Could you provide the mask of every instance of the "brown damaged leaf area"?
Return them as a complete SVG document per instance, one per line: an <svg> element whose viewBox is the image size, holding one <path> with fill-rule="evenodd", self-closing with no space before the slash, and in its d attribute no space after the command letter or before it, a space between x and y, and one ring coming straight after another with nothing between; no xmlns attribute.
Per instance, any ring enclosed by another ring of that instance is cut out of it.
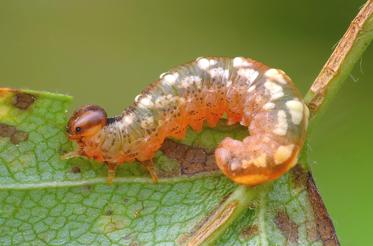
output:
<svg viewBox="0 0 373 246"><path fill-rule="evenodd" d="M329 216L325 206L318 191L312 176L309 172L306 186L307 188L308 194L316 222L316 228L310 228L314 231L309 231L309 234L315 235L324 242L324 245L331 246L340 245L337 236L332 222Z"/></svg>
<svg viewBox="0 0 373 246"><path fill-rule="evenodd" d="M26 110L35 102L37 98L36 96L16 89L8 88L0 88L0 97L5 97L12 96L11 104L15 107L22 110Z"/></svg>
<svg viewBox="0 0 373 246"><path fill-rule="evenodd" d="M28 139L28 133L23 131L19 130L14 126L3 123L0 123L0 137L5 137L10 138L10 142L13 144L18 144Z"/></svg>
<svg viewBox="0 0 373 246"><path fill-rule="evenodd" d="M9 98L10 102L9 103L13 106L19 109L24 110L28 109L36 100L36 96L13 89L7 88L0 88L0 97ZM29 135L27 132L17 129L17 127L9 124L4 123L0 123L0 137L9 138L12 144L18 144L27 140Z"/></svg>
<svg viewBox="0 0 373 246"><path fill-rule="evenodd" d="M275 223L282 233L288 242L293 243L297 243L298 241L298 226L295 222L291 220L288 214L283 210L277 212L277 214L275 218Z"/></svg>
<svg viewBox="0 0 373 246"><path fill-rule="evenodd" d="M325 245L332 246L336 245L340 245L338 240L334 226L315 184L311 173L303 168L299 163L298 165L291 170L292 179L295 187L305 187L307 191L308 196L312 209L313 214L316 222L316 226L312 226L307 228L307 234L310 241L322 240L324 246ZM287 227L291 227L288 224ZM285 217L281 218L284 219Z"/></svg>
<svg viewBox="0 0 373 246"><path fill-rule="evenodd" d="M35 102L36 98L35 96L30 94L17 91L15 91L15 94L13 100L13 106L22 110L26 110Z"/></svg>
<svg viewBox="0 0 373 246"><path fill-rule="evenodd" d="M72 171L70 172L76 174L81 172L81 170L79 166L73 166L70 171Z"/></svg>
<svg viewBox="0 0 373 246"><path fill-rule="evenodd" d="M218 170L215 160L214 152L210 152L203 148L197 147L193 147L180 143L174 141L170 139L166 139L161 148L161 151L169 158L175 160L179 163L180 169L180 173L183 175L193 175L199 173L213 171Z"/></svg>
<svg viewBox="0 0 373 246"><path fill-rule="evenodd" d="M259 233L259 229L257 225L250 225L242 229L240 234L241 238L244 238L242 239L247 240L255 236Z"/></svg>

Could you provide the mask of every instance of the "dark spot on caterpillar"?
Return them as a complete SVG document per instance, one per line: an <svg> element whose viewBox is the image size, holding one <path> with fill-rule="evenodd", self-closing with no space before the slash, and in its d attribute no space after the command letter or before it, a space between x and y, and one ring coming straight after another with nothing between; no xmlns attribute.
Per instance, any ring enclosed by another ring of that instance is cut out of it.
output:
<svg viewBox="0 0 373 246"><path fill-rule="evenodd" d="M107 125L109 125L119 120L120 120L121 117L119 116L114 116L116 117L111 117L107 118Z"/></svg>
<svg viewBox="0 0 373 246"><path fill-rule="evenodd" d="M257 235L259 231L258 226L256 225L249 225L251 226L244 227L241 231L240 236L245 240L247 240Z"/></svg>
<svg viewBox="0 0 373 246"><path fill-rule="evenodd" d="M293 243L297 243L298 239L298 226L295 222L291 220L288 214L283 210L279 210L281 211L278 211L276 216L275 219L275 223L282 233L283 235L286 239L286 241Z"/></svg>
<svg viewBox="0 0 373 246"><path fill-rule="evenodd" d="M35 96L27 93L17 92L16 93L13 99L13 105L18 108L22 110L26 110L27 109L35 102L36 98Z"/></svg>
<svg viewBox="0 0 373 246"><path fill-rule="evenodd" d="M9 125L4 123L0 123L0 137L9 137L12 144L19 144L19 143L27 140L28 138L28 133L23 131L19 130L14 126Z"/></svg>
<svg viewBox="0 0 373 246"><path fill-rule="evenodd" d="M71 168L71 172L75 174L82 172L81 171L80 167L76 166L75 166Z"/></svg>
<svg viewBox="0 0 373 246"><path fill-rule="evenodd" d="M307 175L307 181L306 185L308 193L308 195L312 208L316 224L316 228L314 227L307 228L307 235L309 240L314 241L320 239L323 241L324 245L340 245L332 222L329 216L325 206L321 198L313 179L312 175L309 172Z"/></svg>

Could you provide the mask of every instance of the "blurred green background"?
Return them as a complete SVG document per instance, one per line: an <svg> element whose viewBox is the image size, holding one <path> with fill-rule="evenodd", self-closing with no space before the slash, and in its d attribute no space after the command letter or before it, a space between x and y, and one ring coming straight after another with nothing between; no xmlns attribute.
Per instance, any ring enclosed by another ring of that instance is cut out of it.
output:
<svg viewBox="0 0 373 246"><path fill-rule="evenodd" d="M359 0L333 0L293 1L289 0L245 1L190 0L186 1L165 0L97 1L52 1L46 0L28 1L0 0L0 84L5 87L25 88L70 94L74 97L74 107L82 104L95 103L104 106L110 114L119 114L145 86L171 67L204 55L225 56L248 56L275 67L280 67L288 73L305 93L352 19L365 1ZM372 133L373 119L372 111L373 101L373 46L367 51L315 129L310 137L310 160L316 181L334 223L342 245L371 245L373 196L372 192L373 182Z"/></svg>

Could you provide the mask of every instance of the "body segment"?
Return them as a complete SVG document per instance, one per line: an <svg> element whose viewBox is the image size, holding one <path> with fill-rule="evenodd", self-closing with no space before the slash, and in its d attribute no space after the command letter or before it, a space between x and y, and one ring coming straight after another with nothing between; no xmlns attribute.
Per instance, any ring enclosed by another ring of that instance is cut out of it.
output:
<svg viewBox="0 0 373 246"><path fill-rule="evenodd" d="M250 135L241 142L227 137L220 143L215 152L217 165L229 178L238 183L253 185L277 178L294 165L305 138L308 119L308 110L304 103L300 94L288 76L281 70L270 68L263 64L247 58L204 57L187 64L176 67L161 75L159 79L137 96L133 105L126 109L121 116L105 120L106 113L97 106L86 106L76 111L69 121L69 130L70 138L78 142L80 149L73 155L80 155L110 164L109 169L128 161L137 160L141 162L150 161L167 136L182 139L189 125L196 131L201 130L205 121L212 128L225 114L228 124L240 123L248 128ZM87 112L92 112L88 120ZM103 117L94 121L93 117ZM85 121L91 122L87 128Z"/></svg>

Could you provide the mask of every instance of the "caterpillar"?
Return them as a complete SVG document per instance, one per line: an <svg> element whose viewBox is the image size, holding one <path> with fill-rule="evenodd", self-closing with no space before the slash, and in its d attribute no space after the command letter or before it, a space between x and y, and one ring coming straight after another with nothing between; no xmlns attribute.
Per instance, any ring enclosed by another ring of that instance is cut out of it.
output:
<svg viewBox="0 0 373 246"><path fill-rule="evenodd" d="M111 184L117 166L125 162L137 160L147 168L154 181L158 180L151 160L166 138L170 137L180 139L184 138L187 126L196 131L201 131L205 122L210 127L215 127L220 118L226 117L228 125L239 123L248 128L250 135L240 141L227 137L219 144L215 151L216 162L221 171L229 178L238 184L255 185L278 178L296 164L299 153L304 143L308 123L309 111L300 93L291 80L282 70L271 68L257 61L242 57L229 58L225 57L201 57L189 63L178 66L165 73L135 98L135 102L120 115L109 119L104 109L95 105L86 105L75 111L68 122L67 128L69 139L76 141L79 147L74 151L67 154L66 158L82 156L108 164L108 180Z"/></svg>

